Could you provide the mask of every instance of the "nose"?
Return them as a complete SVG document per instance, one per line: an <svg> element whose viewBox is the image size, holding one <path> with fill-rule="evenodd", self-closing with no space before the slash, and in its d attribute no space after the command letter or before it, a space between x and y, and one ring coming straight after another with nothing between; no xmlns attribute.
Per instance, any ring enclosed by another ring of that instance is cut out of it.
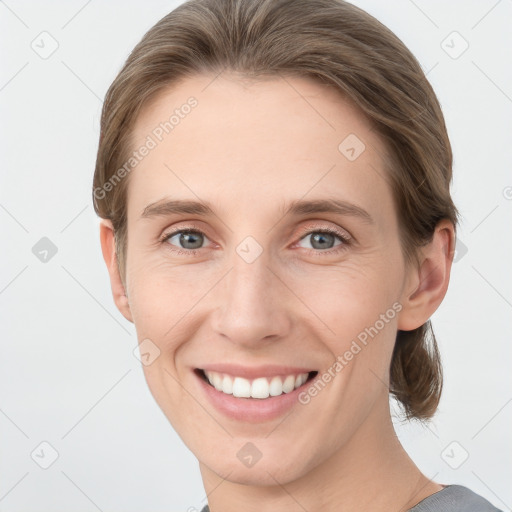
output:
<svg viewBox="0 0 512 512"><path fill-rule="evenodd" d="M231 270L218 288L216 299L219 305L214 314L213 327L217 334L226 337L235 344L251 349L261 348L263 344L271 343L288 335L292 324L288 305L291 305L290 293L277 276L277 272L270 267L270 262L264 251L255 261L249 263L237 254L232 258Z"/></svg>

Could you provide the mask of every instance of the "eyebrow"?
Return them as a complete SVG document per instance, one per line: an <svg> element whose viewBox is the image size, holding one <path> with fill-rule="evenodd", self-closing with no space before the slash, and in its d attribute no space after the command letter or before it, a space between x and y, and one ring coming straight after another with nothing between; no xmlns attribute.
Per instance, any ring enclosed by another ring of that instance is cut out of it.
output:
<svg viewBox="0 0 512 512"><path fill-rule="evenodd" d="M330 213L339 215L356 217L369 224L373 224L374 220L368 212L362 208L356 205L343 200L335 199L316 199L314 200L294 200L283 208L286 213L295 216L322 213ZM205 201L185 200L170 200L164 198L145 207L140 218L148 218L178 214L187 214L203 216L215 216L214 208L210 203Z"/></svg>
<svg viewBox="0 0 512 512"><path fill-rule="evenodd" d="M368 212L362 208L356 205L346 201L337 199L317 199L315 200L296 200L291 202L287 208L287 213L298 216L299 215L303 215L321 213L331 213L346 216L352 216L360 219L366 223L373 224L374 220Z"/></svg>
<svg viewBox="0 0 512 512"><path fill-rule="evenodd" d="M173 200L163 199L156 202L152 203L145 207L141 215L141 218L147 218L170 215L173 214L188 214L204 216L215 215L212 206L207 202L188 200Z"/></svg>

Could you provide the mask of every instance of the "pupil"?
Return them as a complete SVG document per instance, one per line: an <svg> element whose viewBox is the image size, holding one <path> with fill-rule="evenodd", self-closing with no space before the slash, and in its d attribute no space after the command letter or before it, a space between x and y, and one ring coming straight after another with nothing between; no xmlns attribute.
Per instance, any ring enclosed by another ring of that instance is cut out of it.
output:
<svg viewBox="0 0 512 512"><path fill-rule="evenodd" d="M312 245L314 248L321 249L329 248L333 247L334 241L334 235L327 233L317 233L312 236ZM326 240L332 243L328 243L328 247L326 247L325 242ZM320 244L318 247L314 244Z"/></svg>
<svg viewBox="0 0 512 512"><path fill-rule="evenodd" d="M191 249L196 249L201 247L202 243L202 239L200 234L192 233L182 233L180 236L180 242L184 248ZM186 245L191 243L191 246Z"/></svg>

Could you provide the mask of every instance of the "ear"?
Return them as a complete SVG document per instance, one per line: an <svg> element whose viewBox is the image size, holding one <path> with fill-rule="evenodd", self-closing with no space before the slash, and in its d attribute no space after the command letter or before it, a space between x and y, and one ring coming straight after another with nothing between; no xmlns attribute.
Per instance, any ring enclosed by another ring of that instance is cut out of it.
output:
<svg viewBox="0 0 512 512"><path fill-rule="evenodd" d="M406 331L415 329L427 322L443 300L448 287L452 262L455 248L455 230L453 224L448 219L444 219L437 224L431 243L421 248L419 268L411 266L408 272L404 293L401 299L402 308L398 321L397 329Z"/></svg>
<svg viewBox="0 0 512 512"><path fill-rule="evenodd" d="M133 321L128 300L122 280L119 271L115 247L114 229L110 220L102 219L100 223L100 240L103 256L109 273L112 292L115 304L124 317L131 322Z"/></svg>

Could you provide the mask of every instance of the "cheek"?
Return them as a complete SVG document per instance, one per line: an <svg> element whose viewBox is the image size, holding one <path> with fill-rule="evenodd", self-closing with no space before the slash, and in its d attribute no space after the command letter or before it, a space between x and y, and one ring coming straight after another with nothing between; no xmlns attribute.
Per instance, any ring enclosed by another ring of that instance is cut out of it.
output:
<svg viewBox="0 0 512 512"><path fill-rule="evenodd" d="M170 265L165 259L148 257L144 260L133 258L128 265L130 307L139 339L150 338L156 343L162 351L171 352L175 351L181 339L185 340L196 327L199 321L198 312L201 308L196 308L208 294L218 279L217 272L210 270L201 270L195 265Z"/></svg>
<svg viewBox="0 0 512 512"><path fill-rule="evenodd" d="M395 312L392 308L399 296L399 271L388 266L382 266L368 263L359 265L334 267L293 275L288 272L287 279L293 289L306 305L310 307L333 338L343 345L343 341L355 337L367 327L374 325L379 319L381 315L386 313L391 307L387 320L396 318ZM300 309L307 313L306 307Z"/></svg>
<svg viewBox="0 0 512 512"><path fill-rule="evenodd" d="M325 325L329 327L325 332L322 341L331 354L332 360L339 363L332 371L341 377L335 379L333 397L344 395L350 402L352 396L361 406L365 402L369 407L378 394L382 392L383 384L388 381L388 371L396 336L398 314L402 306L397 300L399 296L398 271L385 266L360 266L352 271L337 269L328 273L324 272L323 279L315 280L317 285L310 287L309 303ZM334 402L332 411L338 410Z"/></svg>

